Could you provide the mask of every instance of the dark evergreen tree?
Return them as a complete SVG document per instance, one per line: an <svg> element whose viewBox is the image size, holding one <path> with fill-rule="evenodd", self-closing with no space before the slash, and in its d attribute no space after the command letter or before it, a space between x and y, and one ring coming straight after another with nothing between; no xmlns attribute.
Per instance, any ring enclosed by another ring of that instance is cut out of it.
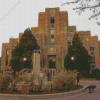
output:
<svg viewBox="0 0 100 100"><path fill-rule="evenodd" d="M90 70L91 57L88 53L88 52L84 47L82 44L82 41L81 43L79 36L78 38L78 34L75 33L74 37L73 38L72 44L73 45L69 46L68 50L68 54L66 56L64 61L64 65L66 69L70 69L79 71L80 73L84 72L84 75L89 74ZM74 60L71 59L71 57L74 57Z"/></svg>
<svg viewBox="0 0 100 100"><path fill-rule="evenodd" d="M29 28L25 30L24 33L21 38L20 41L12 52L12 56L10 64L11 64L12 68L14 71L14 72L19 71L23 68L31 68L32 59L31 61L31 59L33 50L35 49L39 49L40 48L37 43L37 41L33 35L32 34L30 29ZM24 63L24 58L26 58L26 60Z"/></svg>

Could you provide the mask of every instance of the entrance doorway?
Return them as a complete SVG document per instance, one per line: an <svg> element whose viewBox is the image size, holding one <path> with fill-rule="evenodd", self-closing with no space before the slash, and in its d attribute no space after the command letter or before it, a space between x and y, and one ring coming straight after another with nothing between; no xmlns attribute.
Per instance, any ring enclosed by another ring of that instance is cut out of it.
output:
<svg viewBox="0 0 100 100"><path fill-rule="evenodd" d="M56 67L56 55L50 55L48 56L49 60L49 68L51 69L55 69Z"/></svg>

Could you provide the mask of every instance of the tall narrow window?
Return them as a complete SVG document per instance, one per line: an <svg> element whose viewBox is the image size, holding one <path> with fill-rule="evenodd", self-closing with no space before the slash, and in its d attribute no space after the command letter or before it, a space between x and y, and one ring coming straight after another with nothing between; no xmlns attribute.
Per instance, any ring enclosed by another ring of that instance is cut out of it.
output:
<svg viewBox="0 0 100 100"><path fill-rule="evenodd" d="M94 45L92 43L90 46L90 51L94 51Z"/></svg>
<svg viewBox="0 0 100 100"><path fill-rule="evenodd" d="M9 49L7 49L6 52L6 65L8 65L8 61L9 53Z"/></svg>
<svg viewBox="0 0 100 100"><path fill-rule="evenodd" d="M68 46L72 45L71 44L71 40L68 40L67 43Z"/></svg>
<svg viewBox="0 0 100 100"><path fill-rule="evenodd" d="M71 32L67 32L67 37L71 37Z"/></svg>
<svg viewBox="0 0 100 100"><path fill-rule="evenodd" d="M95 57L91 57L92 59L92 63L95 63Z"/></svg>
<svg viewBox="0 0 100 100"><path fill-rule="evenodd" d="M54 34L51 34L51 45L55 45Z"/></svg>
<svg viewBox="0 0 100 100"><path fill-rule="evenodd" d="M91 65L91 69L94 69L95 68L95 64L93 62Z"/></svg>
<svg viewBox="0 0 100 100"><path fill-rule="evenodd" d="M54 28L54 18L51 18L50 22L51 20L51 28Z"/></svg>
<svg viewBox="0 0 100 100"><path fill-rule="evenodd" d="M54 39L54 34L51 34L51 39Z"/></svg>
<svg viewBox="0 0 100 100"><path fill-rule="evenodd" d="M51 42L51 45L55 45L55 43L53 42Z"/></svg>
<svg viewBox="0 0 100 100"><path fill-rule="evenodd" d="M92 56L96 56L94 54L94 51L90 51L90 55Z"/></svg>

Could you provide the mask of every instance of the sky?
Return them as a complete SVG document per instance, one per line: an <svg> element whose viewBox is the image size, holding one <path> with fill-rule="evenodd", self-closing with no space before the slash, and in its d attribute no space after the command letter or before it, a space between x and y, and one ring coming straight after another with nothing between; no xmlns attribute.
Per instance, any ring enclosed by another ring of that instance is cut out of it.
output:
<svg viewBox="0 0 100 100"><path fill-rule="evenodd" d="M29 27L29 28L34 27L38 27L38 16L39 12L45 12L45 8L52 8L59 7L60 9L60 11L67 11L68 13L68 22L69 26L76 26L77 31L91 31L91 36L98 36L98 40L100 41L100 25L97 25L97 21L100 20L100 17L98 17L98 20L94 19L89 20L88 18L93 14L90 10L85 11L85 12L80 15L73 10L73 7L78 7L78 5L77 4L71 5L66 5L62 6L60 5L67 2L65 1L70 1L68 0L0 0L0 56L1 58L2 47L2 43L9 43L10 38L18 38L20 31L22 34L25 30L25 29Z"/></svg>

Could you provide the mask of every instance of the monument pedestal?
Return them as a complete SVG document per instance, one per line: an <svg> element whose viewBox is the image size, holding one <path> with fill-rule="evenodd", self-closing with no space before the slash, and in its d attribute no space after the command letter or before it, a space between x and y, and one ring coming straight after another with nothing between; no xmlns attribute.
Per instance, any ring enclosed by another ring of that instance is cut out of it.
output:
<svg viewBox="0 0 100 100"><path fill-rule="evenodd" d="M29 94L29 89L30 83L26 84L25 83L22 85L21 92L23 94Z"/></svg>

